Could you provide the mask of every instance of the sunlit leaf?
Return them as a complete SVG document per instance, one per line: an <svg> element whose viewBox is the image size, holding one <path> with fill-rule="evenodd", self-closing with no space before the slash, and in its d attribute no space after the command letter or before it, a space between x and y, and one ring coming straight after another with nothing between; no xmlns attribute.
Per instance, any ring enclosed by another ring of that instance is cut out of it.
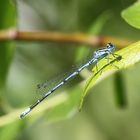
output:
<svg viewBox="0 0 140 140"><path fill-rule="evenodd" d="M122 49L116 52L115 53L123 57L122 58L120 61L119 61L113 58L111 59L113 60L109 62L113 64L109 64L108 65L107 60L104 59L102 60L98 63L98 67L100 67L100 71L95 74L93 74L93 75L87 82L86 87L85 85L85 89L80 105L80 109L81 109L84 99L90 89L96 85L94 84L96 84L101 81L108 76L115 72L119 71L119 70L127 68L133 65L139 61L140 61L140 41L138 42L137 42L128 46L128 47ZM92 71L95 72L96 70L95 66Z"/></svg>
<svg viewBox="0 0 140 140"><path fill-rule="evenodd" d="M122 16L127 23L136 28L140 29L140 2L138 2L136 3L124 10L123 10L121 14L122 14Z"/></svg>

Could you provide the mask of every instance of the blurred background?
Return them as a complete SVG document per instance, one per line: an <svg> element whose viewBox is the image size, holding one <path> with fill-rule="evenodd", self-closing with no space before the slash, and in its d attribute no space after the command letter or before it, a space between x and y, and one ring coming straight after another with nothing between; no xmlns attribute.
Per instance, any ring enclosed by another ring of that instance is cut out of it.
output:
<svg viewBox="0 0 140 140"><path fill-rule="evenodd" d="M77 64L77 59L84 59L90 49L91 52L99 46L95 46L92 48L88 46L71 43L44 42L34 41L30 42L26 41L14 41L12 44L12 58L10 55L10 64L5 73L1 71L0 75L5 75L1 83L0 90L1 95L0 98L0 140L20 140L24 139L29 140L72 140L140 140L140 93L139 95L140 88L139 84L140 82L139 73L140 67L140 63L139 63L128 69L121 71L121 76L123 83L126 104L122 107L117 103L116 90L115 74L102 81L93 88L88 95L85 101L81 112L78 112L77 109L81 96L84 90L83 82L89 75L83 76L81 75L56 92L50 97L39 107L24 119L20 120L19 115L24 109L30 105L41 96L36 89L36 85L54 77L59 74L64 71L71 71L71 67ZM30 0L18 0L16 1L10 1L11 6L16 6L17 28L21 31L54 31L68 33L81 32L89 34L91 27L93 31L92 34L95 35L110 36L122 38L126 38L132 40L139 40L140 32L126 23L121 16L121 11L135 2L135 0L97 0L42 0L38 1ZM8 61L4 61L3 56L4 52L1 49L0 58L1 65L0 68L2 69ZM57 80L58 75L56 78L52 78Z"/></svg>

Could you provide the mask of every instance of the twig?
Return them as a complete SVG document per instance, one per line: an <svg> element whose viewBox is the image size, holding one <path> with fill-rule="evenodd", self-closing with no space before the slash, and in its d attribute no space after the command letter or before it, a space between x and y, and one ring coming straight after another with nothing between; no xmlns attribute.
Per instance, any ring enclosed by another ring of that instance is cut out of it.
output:
<svg viewBox="0 0 140 140"><path fill-rule="evenodd" d="M125 39L121 39L113 37L105 36L95 36L82 33L69 33L53 32L43 31L45 32L39 31L19 31L15 29L9 29L7 30L1 30L0 33L0 41L14 40L27 41L47 41L51 42L68 43L75 43L84 44L92 46L97 45L104 45L108 43L109 42L113 42L116 46L120 47L118 48L124 47L129 44L135 41Z"/></svg>

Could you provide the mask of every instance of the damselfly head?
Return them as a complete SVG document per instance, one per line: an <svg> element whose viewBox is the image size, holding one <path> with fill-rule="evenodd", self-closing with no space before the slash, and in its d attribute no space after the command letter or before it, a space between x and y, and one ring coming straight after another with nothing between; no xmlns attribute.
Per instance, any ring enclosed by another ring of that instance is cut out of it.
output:
<svg viewBox="0 0 140 140"><path fill-rule="evenodd" d="M36 86L38 90L39 89L42 87L41 84L37 84Z"/></svg>
<svg viewBox="0 0 140 140"><path fill-rule="evenodd" d="M115 50L115 46L111 43L109 43L108 42L107 47L111 52Z"/></svg>

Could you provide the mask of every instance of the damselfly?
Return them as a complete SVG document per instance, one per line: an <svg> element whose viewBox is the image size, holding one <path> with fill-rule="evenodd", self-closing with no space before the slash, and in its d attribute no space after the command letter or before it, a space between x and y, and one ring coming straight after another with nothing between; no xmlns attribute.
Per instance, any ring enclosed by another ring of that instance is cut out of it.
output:
<svg viewBox="0 0 140 140"><path fill-rule="evenodd" d="M50 95L56 90L59 88L72 78L76 76L84 69L92 64L93 64L97 65L98 61L99 61L104 58L111 54L112 56L116 58L115 54L116 56L116 54L113 53L115 49L115 46L113 44L109 43L108 43L105 48L103 48L96 50L93 54L92 58L87 62L83 65L73 72L71 73L59 83L46 93L32 105L23 112L21 113L20 118L22 118L28 114L30 112L39 104L46 98Z"/></svg>

